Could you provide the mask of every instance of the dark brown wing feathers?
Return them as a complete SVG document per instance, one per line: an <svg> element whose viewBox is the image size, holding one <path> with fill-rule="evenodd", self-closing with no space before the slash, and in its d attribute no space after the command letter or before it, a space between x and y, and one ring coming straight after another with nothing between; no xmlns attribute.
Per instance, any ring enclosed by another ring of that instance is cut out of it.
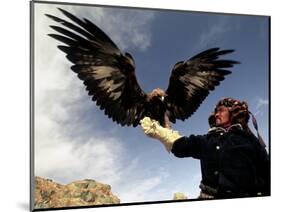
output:
<svg viewBox="0 0 281 212"><path fill-rule="evenodd" d="M72 23L57 17L47 14L47 16L56 22L60 23L64 27L55 26L50 27L60 34L50 34L48 35L65 44L57 47L66 54L67 59L74 64L71 68L84 83L89 94L96 103L104 112L107 116L121 125L136 126L139 124L139 120L143 118L145 114L145 105L146 95L139 86L135 74L135 68L134 61L131 55L127 53L124 56L116 45L105 33L89 20L85 19L82 20L62 9L58 9L67 17L74 23Z"/></svg>
<svg viewBox="0 0 281 212"><path fill-rule="evenodd" d="M83 81L88 93L104 113L114 121L122 125L129 125L137 126L139 122L144 116L159 117L164 117L163 105L153 105L138 84L135 73L135 63L133 57L128 53L123 54L112 40L98 27L93 23L87 19L80 19L68 12L59 8L59 10L72 22L47 14L45 15L62 26L51 25L51 28L60 34L50 34L48 35L64 44L57 47L66 54L67 59L74 64L70 67L77 75L79 79ZM228 69L238 62L230 60L218 59L222 55L231 53L235 50L221 50L218 48L212 48L198 54L186 61L182 61L175 64L171 74L168 87L166 91L165 104L166 112L173 123L178 119L184 120L188 118L193 114L208 95L210 91L215 89L226 76L231 73ZM157 108L162 108L160 114Z"/></svg>
<svg viewBox="0 0 281 212"><path fill-rule="evenodd" d="M219 56L234 52L234 50L221 50L218 48L213 48L202 52L194 56L190 59L184 62L179 62L175 65L170 78L169 85L166 91L168 95L166 98L167 103L168 115L171 121L174 122L178 119L184 120L190 117L198 108L203 101L208 95L210 91L214 90L216 86L218 86L222 80L224 80L225 76L231 73L227 68L231 68L233 65L238 63L237 61L229 60L219 59Z"/></svg>

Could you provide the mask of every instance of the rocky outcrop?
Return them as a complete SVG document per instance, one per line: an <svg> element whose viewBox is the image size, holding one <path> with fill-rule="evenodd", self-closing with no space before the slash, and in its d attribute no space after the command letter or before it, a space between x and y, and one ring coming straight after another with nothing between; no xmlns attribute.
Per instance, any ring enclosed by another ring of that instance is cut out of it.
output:
<svg viewBox="0 0 281 212"><path fill-rule="evenodd" d="M49 179L45 179L40 177L35 177L35 209L44 208L58 208L62 207L83 206L95 205L112 204L120 204L120 201L118 197L112 194L110 185L103 184L98 182L94 180L87 179L73 182L66 185L62 185L53 181Z"/></svg>

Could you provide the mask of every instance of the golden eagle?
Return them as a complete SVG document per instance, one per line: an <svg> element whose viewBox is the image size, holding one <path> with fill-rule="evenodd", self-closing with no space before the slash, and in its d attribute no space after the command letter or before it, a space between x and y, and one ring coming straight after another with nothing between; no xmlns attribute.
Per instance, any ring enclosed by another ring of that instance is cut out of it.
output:
<svg viewBox="0 0 281 212"><path fill-rule="evenodd" d="M62 19L52 15L47 14L45 15L64 26L49 26L61 34L48 34L52 37L67 45L59 45L58 48L67 54L66 58L75 64L71 68L84 83L89 94L104 113L111 119L119 124L136 127L141 119L147 116L159 121L162 126L164 123L164 116L168 117L171 122L175 123L177 119L185 120L193 114L208 95L211 90L218 86L225 76L231 73L227 68L232 67L238 61L218 59L220 55L224 55L232 52L235 50L221 50L218 48L212 48L202 52L185 61L177 62L174 66L169 81L168 89L165 92L158 88L147 94L141 89L137 81L135 73L135 63L133 57L127 52L123 54L114 42L98 27L86 18L80 19L68 12L59 8L59 9L71 22Z"/></svg>

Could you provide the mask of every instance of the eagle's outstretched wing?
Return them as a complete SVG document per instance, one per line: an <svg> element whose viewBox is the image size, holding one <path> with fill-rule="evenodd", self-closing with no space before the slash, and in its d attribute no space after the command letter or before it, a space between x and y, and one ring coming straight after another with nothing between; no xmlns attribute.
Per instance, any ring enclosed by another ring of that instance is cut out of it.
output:
<svg viewBox="0 0 281 212"><path fill-rule="evenodd" d="M170 78L168 87L166 91L167 96L166 98L167 110L167 114L170 120L175 123L176 119L184 120L188 118L195 112L202 102L208 95L210 91L220 84L220 81L224 80L225 75L232 73L230 71L225 69L232 67L238 61L218 59L220 55L228 54L235 50L219 50L219 48L213 48L202 52L196 55L187 61L183 61L176 63L172 71Z"/></svg>
<svg viewBox="0 0 281 212"><path fill-rule="evenodd" d="M122 54L118 47L114 43L105 33L89 20L85 19L81 20L72 14L62 9L58 9L68 18L72 21L72 23L52 15L46 14L48 17L64 26L65 27L55 26L50 26L56 31L61 34L48 34L66 45L58 45L59 49L66 53L68 59L74 64L71 68L84 83L89 94L96 103L104 112L110 118L123 126L129 125L137 126L140 120L144 117L145 111L144 105L146 100L146 95L139 86L135 74L135 65L132 56L128 53Z"/></svg>

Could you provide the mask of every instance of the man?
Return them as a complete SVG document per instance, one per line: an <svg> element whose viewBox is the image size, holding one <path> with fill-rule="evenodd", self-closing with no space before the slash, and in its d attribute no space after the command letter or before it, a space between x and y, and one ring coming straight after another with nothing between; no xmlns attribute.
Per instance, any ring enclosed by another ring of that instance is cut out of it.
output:
<svg viewBox="0 0 281 212"><path fill-rule="evenodd" d="M269 158L262 139L258 133L258 139L251 131L248 126L248 121L251 114L246 103L230 98L225 98L218 102L214 111L209 118L210 129L206 135L199 135L181 136L178 132L168 128L164 128L156 121L146 117L140 122L145 134L162 142L167 150L172 152L176 157L192 157L200 160L202 178L200 186L201 190L199 198L228 198L270 195L270 182ZM256 119L252 116L253 122L257 131Z"/></svg>

